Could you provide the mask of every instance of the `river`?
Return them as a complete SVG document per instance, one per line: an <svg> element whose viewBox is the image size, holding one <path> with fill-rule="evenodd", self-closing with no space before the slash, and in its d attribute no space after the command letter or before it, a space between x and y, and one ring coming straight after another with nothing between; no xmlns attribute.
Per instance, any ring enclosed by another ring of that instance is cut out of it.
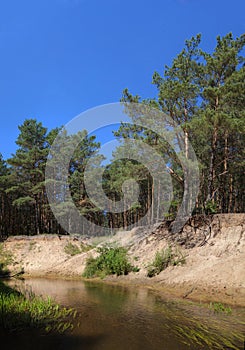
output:
<svg viewBox="0 0 245 350"><path fill-rule="evenodd" d="M242 335L244 330L245 310L237 308L232 310L231 316L224 313L216 313L207 306L189 302L183 303L164 299L159 294L144 287L125 287L94 282L74 281L68 280L32 278L22 281L21 289L30 290L39 295L50 296L62 305L75 308L78 312L77 324L72 332L61 335L41 335L34 332L25 332L21 334L13 334L5 338L6 349L27 350L31 349L74 350L86 349L101 350L168 350L243 349Z"/></svg>

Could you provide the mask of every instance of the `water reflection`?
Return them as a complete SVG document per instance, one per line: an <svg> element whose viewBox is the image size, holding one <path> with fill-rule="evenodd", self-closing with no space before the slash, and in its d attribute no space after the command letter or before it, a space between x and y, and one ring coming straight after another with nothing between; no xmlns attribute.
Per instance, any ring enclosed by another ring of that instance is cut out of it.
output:
<svg viewBox="0 0 245 350"><path fill-rule="evenodd" d="M195 304L189 305L176 304L165 300L149 290L144 288L130 288L91 282L55 280L47 279L27 279L18 287L27 290L32 290L35 294L48 295L63 305L76 308L79 313L79 326L70 334L59 336L41 336L37 333L17 335L13 337L5 337L9 349L55 349L59 349L132 350L172 350L225 349L224 344L220 344L229 331L231 335L241 325L236 322L236 316L227 318L212 314L210 310L201 308ZM202 345L199 337L195 337L194 327L203 337L207 334L217 337L216 347L214 347L215 342L208 345ZM232 349L242 349L242 344L236 340L237 347ZM187 338L191 333L192 339Z"/></svg>

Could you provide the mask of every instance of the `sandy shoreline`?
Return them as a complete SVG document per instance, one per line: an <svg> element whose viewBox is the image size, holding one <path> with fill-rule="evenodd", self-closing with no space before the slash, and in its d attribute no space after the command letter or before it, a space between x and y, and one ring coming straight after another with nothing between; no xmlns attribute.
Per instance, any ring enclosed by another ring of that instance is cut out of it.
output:
<svg viewBox="0 0 245 350"><path fill-rule="evenodd" d="M193 233L193 225L186 225L181 237L172 237L165 226L153 232L134 230L117 234L113 239L118 245L129 247L129 257L133 263L139 267L141 271L124 276L110 276L104 279L103 283L134 286L143 286L159 293L166 298L177 298L202 302L214 301L232 305L245 307L245 214L225 214L212 217L211 228L211 234L206 243L202 245L202 232L207 229L201 225ZM24 267L25 277L35 277L77 279L81 279L88 256L97 254L95 249L72 256L65 252L65 247L70 243L80 248L81 244L87 244L87 240L80 240L75 237L65 236L60 237L56 235L42 235L33 237L21 236L10 237L3 244L3 253L11 252L13 261L9 265L10 271L14 272ZM182 266L171 266L153 278L146 277L147 267L154 257L156 251L173 244L173 240L183 240L186 236L185 244L178 246L186 257L186 263Z"/></svg>

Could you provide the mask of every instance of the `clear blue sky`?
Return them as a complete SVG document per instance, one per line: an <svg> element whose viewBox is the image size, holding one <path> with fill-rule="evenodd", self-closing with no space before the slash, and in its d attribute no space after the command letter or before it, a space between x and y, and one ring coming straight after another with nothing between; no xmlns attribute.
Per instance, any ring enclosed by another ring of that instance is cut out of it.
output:
<svg viewBox="0 0 245 350"><path fill-rule="evenodd" d="M16 149L15 141L18 134L18 126L27 118L36 118L49 128L66 124L69 120L87 109L102 104L119 101L122 91L127 86L132 93L147 97L156 96L156 90L151 84L152 75L155 70L162 72L165 64L170 64L172 60L183 48L185 40L198 33L202 34L202 47L210 52L214 48L216 35L224 35L231 31L236 36L240 36L245 30L244 20L245 0L71 0L1 0L0 5L0 105L0 151L6 160Z"/></svg>

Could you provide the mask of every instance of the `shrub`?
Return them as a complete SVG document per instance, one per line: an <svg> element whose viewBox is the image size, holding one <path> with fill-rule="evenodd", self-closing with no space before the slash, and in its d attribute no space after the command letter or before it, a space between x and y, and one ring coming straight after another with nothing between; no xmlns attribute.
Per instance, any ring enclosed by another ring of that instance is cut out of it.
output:
<svg viewBox="0 0 245 350"><path fill-rule="evenodd" d="M180 265L185 263L185 258L182 253L177 250L176 248L174 252L171 246L170 246L165 249L156 252L155 257L152 263L148 266L147 275L148 277L152 277L158 274L169 266L173 266Z"/></svg>
<svg viewBox="0 0 245 350"><path fill-rule="evenodd" d="M115 247L117 248L109 247L103 247L96 249L100 254L98 257L94 258L91 257L87 259L85 270L82 277L90 278L96 276L103 278L107 275L113 275L111 274L122 275L127 275L129 272L138 270L138 268L132 266L129 262L127 256L127 252L125 248L121 247Z"/></svg>
<svg viewBox="0 0 245 350"><path fill-rule="evenodd" d="M217 202L216 204L214 201L214 203L210 200L206 203L205 208L205 213L208 214L216 214L218 210Z"/></svg>
<svg viewBox="0 0 245 350"><path fill-rule="evenodd" d="M94 248L93 246L84 244L85 243L81 243L80 246L81 252L86 252Z"/></svg>
<svg viewBox="0 0 245 350"><path fill-rule="evenodd" d="M81 253L81 251L78 247L78 246L73 244L69 242L64 248L65 253L70 255L73 256Z"/></svg>

